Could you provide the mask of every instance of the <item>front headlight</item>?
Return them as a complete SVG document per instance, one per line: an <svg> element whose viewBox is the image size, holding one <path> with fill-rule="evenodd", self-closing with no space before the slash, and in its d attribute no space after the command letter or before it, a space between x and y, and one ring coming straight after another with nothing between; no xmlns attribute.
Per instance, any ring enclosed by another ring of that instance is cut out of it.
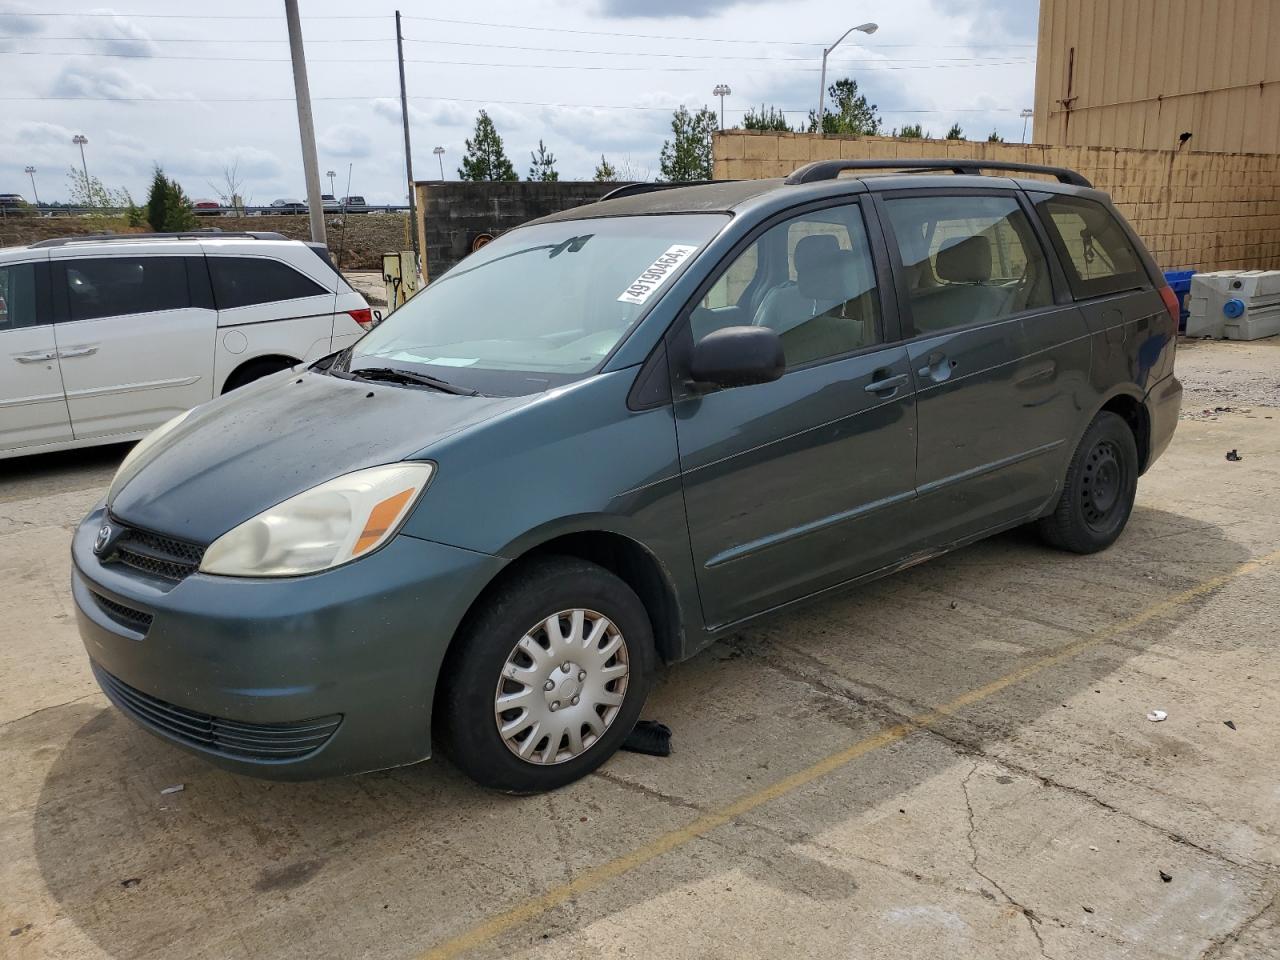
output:
<svg viewBox="0 0 1280 960"><path fill-rule="evenodd" d="M435 469L429 462L391 464L360 470L326 482L286 500L227 532L207 549L200 567L202 573L246 577L277 577L302 575L331 568L373 552L395 534L428 483Z"/></svg>
<svg viewBox="0 0 1280 960"><path fill-rule="evenodd" d="M143 455L161 439L184 421L193 411L189 410L170 419L149 433L130 450L116 471L109 488L107 500L108 504L114 501L115 495L137 472L136 468L140 467Z"/></svg>

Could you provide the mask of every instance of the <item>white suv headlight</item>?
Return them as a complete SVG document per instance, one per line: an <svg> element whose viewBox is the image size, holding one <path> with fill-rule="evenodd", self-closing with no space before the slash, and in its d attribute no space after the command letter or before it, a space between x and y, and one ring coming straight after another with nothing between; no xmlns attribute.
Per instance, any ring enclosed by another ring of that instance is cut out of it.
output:
<svg viewBox="0 0 1280 960"><path fill-rule="evenodd" d="M415 462L391 464L360 470L326 482L282 502L227 532L207 549L199 569L202 573L244 577L283 577L313 573L343 564L372 552L389 540L397 531L435 472L433 463Z"/></svg>

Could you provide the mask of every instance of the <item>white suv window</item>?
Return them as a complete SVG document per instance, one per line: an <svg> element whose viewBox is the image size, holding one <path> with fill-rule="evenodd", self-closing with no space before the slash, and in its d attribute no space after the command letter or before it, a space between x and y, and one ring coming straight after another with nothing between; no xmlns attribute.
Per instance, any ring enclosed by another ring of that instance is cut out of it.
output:
<svg viewBox="0 0 1280 960"><path fill-rule="evenodd" d="M76 258L63 261L68 298L69 320L74 321L185 308L191 305L184 259L177 257L113 257L109 258Z"/></svg>
<svg viewBox="0 0 1280 960"><path fill-rule="evenodd" d="M292 268L278 261L262 258L213 256L208 259L218 309L226 309L333 293Z"/></svg>

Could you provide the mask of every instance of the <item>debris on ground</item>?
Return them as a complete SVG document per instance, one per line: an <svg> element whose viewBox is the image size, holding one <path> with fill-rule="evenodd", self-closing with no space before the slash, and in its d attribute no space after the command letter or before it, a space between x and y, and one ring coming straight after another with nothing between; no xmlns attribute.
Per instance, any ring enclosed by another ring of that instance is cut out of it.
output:
<svg viewBox="0 0 1280 960"><path fill-rule="evenodd" d="M1239 455L1237 450L1234 448L1226 453L1226 460L1232 462L1240 462L1243 458Z"/></svg>
<svg viewBox="0 0 1280 960"><path fill-rule="evenodd" d="M958 608L958 601L952 600L950 603L950 609L954 610Z"/></svg>
<svg viewBox="0 0 1280 960"><path fill-rule="evenodd" d="M1092 914L1094 913L1094 909L1088 906L1082 905L1082 909L1087 913Z"/></svg>
<svg viewBox="0 0 1280 960"><path fill-rule="evenodd" d="M668 757L671 753L671 729L664 724L656 721L639 720L622 744L622 750L660 757Z"/></svg>
<svg viewBox="0 0 1280 960"><path fill-rule="evenodd" d="M185 784L175 784L161 789L160 794L163 795L167 795L182 792L185 788Z"/></svg>
<svg viewBox="0 0 1280 960"><path fill-rule="evenodd" d="M1147 719L1152 722L1160 722L1166 720L1168 715L1165 710L1151 710L1147 715Z"/></svg>
<svg viewBox="0 0 1280 960"><path fill-rule="evenodd" d="M1172 875L1163 870L1160 870L1159 873L1160 878L1163 882L1168 883L1173 879Z"/></svg>
<svg viewBox="0 0 1280 960"><path fill-rule="evenodd" d="M1237 728L1235 724L1232 720L1227 720L1223 722L1225 726L1232 730L1236 730Z"/></svg>
<svg viewBox="0 0 1280 960"><path fill-rule="evenodd" d="M142 879L135 877L131 878L127 878L121 881L121 886L127 889L139 885Z"/></svg>

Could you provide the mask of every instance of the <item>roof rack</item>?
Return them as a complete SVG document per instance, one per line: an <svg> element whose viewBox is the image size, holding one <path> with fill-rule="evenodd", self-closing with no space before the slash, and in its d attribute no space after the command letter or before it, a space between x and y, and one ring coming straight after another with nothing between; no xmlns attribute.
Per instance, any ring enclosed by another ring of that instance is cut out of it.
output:
<svg viewBox="0 0 1280 960"><path fill-rule="evenodd" d="M1061 183L1084 187L1092 187L1090 181L1077 172L1066 168L1026 163L989 161L978 159L912 159L891 160L832 160L816 161L797 169L784 180L786 184L804 184L834 179L842 172L848 170L861 170L949 171L956 174L980 175L983 170L997 170L1052 175Z"/></svg>
<svg viewBox="0 0 1280 960"><path fill-rule="evenodd" d="M83 242L130 242L142 240L182 240L215 238L226 239L287 240L286 236L277 232L265 231L224 232L216 227L190 231L166 233L144 233L122 234L109 233L80 235L55 238L34 242L27 246L31 249L57 247Z"/></svg>
<svg viewBox="0 0 1280 960"><path fill-rule="evenodd" d="M669 189L728 182L730 181L720 181L702 180L700 181L644 182L629 183L618 187L603 195L597 202L602 202L623 197L637 195Z"/></svg>

